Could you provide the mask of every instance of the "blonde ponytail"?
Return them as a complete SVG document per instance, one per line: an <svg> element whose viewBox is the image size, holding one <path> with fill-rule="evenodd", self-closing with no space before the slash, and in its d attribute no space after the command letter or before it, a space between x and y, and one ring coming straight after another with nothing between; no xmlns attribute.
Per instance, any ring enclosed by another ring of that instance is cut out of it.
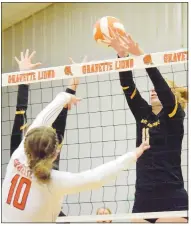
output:
<svg viewBox="0 0 191 226"><path fill-rule="evenodd" d="M32 171L34 175L38 181L38 182L43 183L48 183L50 181L51 177L52 164L52 160L46 159L42 159L44 160L39 160L34 166L32 170Z"/></svg>

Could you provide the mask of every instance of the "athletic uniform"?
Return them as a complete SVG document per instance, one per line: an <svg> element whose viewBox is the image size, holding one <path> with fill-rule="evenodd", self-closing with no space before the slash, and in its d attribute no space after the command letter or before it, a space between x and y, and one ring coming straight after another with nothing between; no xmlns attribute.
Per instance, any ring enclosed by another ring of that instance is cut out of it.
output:
<svg viewBox="0 0 191 226"><path fill-rule="evenodd" d="M11 136L10 155L11 157L13 153L16 149L17 149L22 140L23 134L23 130L26 128L27 124L27 117L26 113L28 105L28 100L29 86L27 85L20 85L18 86L17 103L16 110L13 127Z"/></svg>
<svg viewBox="0 0 191 226"><path fill-rule="evenodd" d="M128 104L136 120L136 145L138 146L142 143L142 139L149 135L151 148L142 155L137 161L136 174L137 177L136 182L135 200L133 209L133 213L146 212L171 211L188 210L188 195L184 187L184 185L181 168L181 155L182 141L184 134L184 128L183 124L185 113L181 106L157 68L148 68L146 70L153 84L159 99L163 107L160 113L156 115L152 112L152 108L141 96L135 85L131 71L124 72L120 72L120 82L122 87ZM148 219L148 221L154 222L158 219Z"/></svg>
<svg viewBox="0 0 191 226"><path fill-rule="evenodd" d="M65 129L66 125L66 121L68 112L68 108L66 106L66 108L64 107L61 112L58 116L54 122L52 126L55 130L56 129L57 136L59 141L59 144L62 144L64 139ZM55 160L53 169L58 170L59 170L59 166L60 156L59 154L56 160ZM73 90L69 88L67 88L66 90L66 94L67 93L74 95L77 93ZM62 214L59 216L63 216L63 214Z"/></svg>
<svg viewBox="0 0 191 226"><path fill-rule="evenodd" d="M112 179L121 171L128 168L130 163L136 161L136 152L131 152L123 155L115 160L100 166L94 169L79 173L71 173L52 170L51 175L51 181L47 184L40 184L36 179L28 167L27 160L24 149L24 138L23 140L17 149L13 154L8 165L2 188L2 210L3 222L55 222L59 213L61 207L63 196L68 194L72 194L101 187L103 184ZM42 126L51 126L63 108L70 100L71 96L64 92L58 94L54 100L38 115L28 130Z"/></svg>
<svg viewBox="0 0 191 226"><path fill-rule="evenodd" d="M28 102L29 86L24 84L18 86L17 104L13 127L11 137L10 156L11 154L11 157L14 152L18 147L22 140L23 136L23 130L26 128L27 124L27 112ZM67 116L68 110L67 108L63 108L61 112L56 119L51 127L55 128L59 142L59 144L62 144L64 137ZM58 156L54 163L53 168L53 169L58 170L59 170L59 165L60 155L58 155ZM74 90L67 88L65 92L75 95L76 92ZM61 211L59 215L60 216L67 216Z"/></svg>

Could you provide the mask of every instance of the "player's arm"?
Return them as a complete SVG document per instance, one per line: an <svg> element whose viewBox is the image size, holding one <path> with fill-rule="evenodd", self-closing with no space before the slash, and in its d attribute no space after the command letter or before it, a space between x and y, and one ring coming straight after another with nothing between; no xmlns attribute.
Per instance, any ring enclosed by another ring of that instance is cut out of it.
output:
<svg viewBox="0 0 191 226"><path fill-rule="evenodd" d="M146 115L150 108L148 104L141 96L139 92L134 83L133 78L132 71L128 71L124 72L119 72L120 81L122 88L129 106L136 120L139 120ZM109 32L113 36L111 37L105 35L105 39L103 42L108 45L112 47L117 53L119 58L126 57L130 54L129 53L124 45L124 44L126 40L123 38L113 30L109 28ZM133 52L136 53L136 52L137 51Z"/></svg>
<svg viewBox="0 0 191 226"><path fill-rule="evenodd" d="M133 80L133 78L132 71L127 71L125 72L121 72L119 73L120 81L123 91L125 95L126 99L131 111L133 114L136 120L140 120L141 119L149 113L147 112L151 109L150 108L148 104L141 96Z"/></svg>
<svg viewBox="0 0 191 226"><path fill-rule="evenodd" d="M27 120L27 114L28 100L29 86L23 84L18 86L17 101L15 116L13 125L11 137L10 154L12 157L13 152L17 149L22 140L23 130L26 126ZM29 55L29 50L27 49L25 53L21 52L20 57L20 61L16 56L15 59L19 67L19 70L22 71L33 69L34 69L40 65L41 65L41 63L37 63L33 64L32 63L31 61L35 54L33 51L31 55Z"/></svg>
<svg viewBox="0 0 191 226"><path fill-rule="evenodd" d="M66 125L67 116L68 112L68 108L67 105L63 107L62 110L56 119L53 123L52 126L56 131L60 144L64 138L64 136ZM68 88L66 89L66 93L68 93L74 95L75 95L75 91L72 90Z"/></svg>
<svg viewBox="0 0 191 226"><path fill-rule="evenodd" d="M71 106L65 105L60 113L56 119L53 123L52 127L57 130L56 131L56 132L60 142L61 143L64 138L65 129L66 125L67 116L68 112L68 107L70 111ZM79 83L79 79L75 78L76 79L71 79L70 84L66 90L66 94L67 93L74 95L76 94L76 90Z"/></svg>
<svg viewBox="0 0 191 226"><path fill-rule="evenodd" d="M61 112L58 116L54 122L52 126L56 131L59 142L60 145L64 144L63 143L65 131L66 125L67 116L68 112L68 109L71 109L71 106L69 105L65 105ZM75 78L73 79L71 79L70 84L66 90L66 94L67 93L74 95L76 94L77 85L79 84L79 79ZM53 169L59 170L60 153L55 161L54 160Z"/></svg>
<svg viewBox="0 0 191 226"><path fill-rule="evenodd" d="M27 85L20 85L18 86L17 103L15 115L13 126L12 130L11 139L10 155L14 154L13 153L18 147L22 140L23 129L25 128L27 121L27 116L28 98L28 94L29 86Z"/></svg>
<svg viewBox="0 0 191 226"><path fill-rule="evenodd" d="M147 140L137 148L135 152L130 152L114 160L90 170L79 173L70 173L58 171L53 171L52 174L52 178L53 186L62 194L71 194L80 192L88 190L96 189L102 187L104 184L113 179L122 171L125 170L143 154L143 152L149 148L148 141L149 140Z"/></svg>
<svg viewBox="0 0 191 226"><path fill-rule="evenodd" d="M178 109L179 109L181 114L182 114L181 108L177 101L176 97L175 97L170 88L166 82L157 68L147 68L146 70L154 86L157 93L158 97L161 102L163 106L164 110L169 117L170 118L174 117L176 114ZM138 43L135 42L130 35L127 35L123 38L122 36L123 44L121 48L122 48L123 52L126 52L139 56L144 54L143 50L139 47ZM148 57L144 57L144 60L145 64L152 63L152 60L150 56L146 56Z"/></svg>
<svg viewBox="0 0 191 226"><path fill-rule="evenodd" d="M32 124L29 128L28 131L36 127L45 126L52 126L53 123L60 113L65 105L68 104L77 104L80 100L81 99L77 98L74 96L65 92L61 92L56 96L54 100L50 103L38 114L36 118Z"/></svg>
<svg viewBox="0 0 191 226"><path fill-rule="evenodd" d="M164 111L168 116L170 118L174 117L176 115L178 108L178 104L179 106L177 99L173 93L165 80L158 69L155 67L151 68L147 68L146 70L154 86L156 92L161 103L163 107Z"/></svg>

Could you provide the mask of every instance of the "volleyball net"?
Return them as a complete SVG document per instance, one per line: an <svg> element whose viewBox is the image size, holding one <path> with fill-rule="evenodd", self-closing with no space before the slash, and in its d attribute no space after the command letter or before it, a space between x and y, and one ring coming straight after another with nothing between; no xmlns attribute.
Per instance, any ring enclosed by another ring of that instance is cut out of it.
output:
<svg viewBox="0 0 191 226"><path fill-rule="evenodd" d="M136 143L136 126L134 118L126 102L119 80L119 71L133 70L134 80L143 98L149 102L149 91L153 87L146 73L145 68L157 66L164 77L175 82L178 86L187 87L187 76L188 72L187 65L187 49L168 52L150 54L145 56L125 58L71 65L21 72L14 72L2 74L2 150L2 175L4 175L7 164L9 160L10 138L14 118L18 85L21 84L30 84L29 103L27 112L28 122L30 124L41 110L60 92L65 90L68 84L69 79L75 77L80 77L80 83L75 94L83 100L68 112L67 124L64 141L64 145L61 153L60 166L60 170L76 173L82 171L93 168L114 159L118 156L135 149ZM68 222L90 222L108 218L115 222L130 221L133 216L140 217L155 218L156 215L161 214L160 216L178 216L187 217L187 211L156 213L143 213L139 215L135 215L131 214L134 198L136 174L136 169L134 164L130 169L121 173L116 179L99 189L66 196L63 199L63 211L68 217L64 218L60 217L57 221ZM186 191L187 187L188 160L187 153L188 149L187 140L188 135L187 128L187 108L186 111L186 117L184 122L185 130L182 147L182 159L181 164ZM111 210L112 215L95 216L96 210L101 207L106 207ZM145 57L149 55L152 59L153 65L145 64Z"/></svg>
<svg viewBox="0 0 191 226"><path fill-rule="evenodd" d="M165 219L170 218L187 218L188 216L188 211L168 211L166 212L158 212L138 213L131 213L117 214L97 215L91 215L79 216L59 217L57 220L58 223L64 222L68 222L72 223L73 222L77 223L86 222L92 223L93 222L99 222L112 221L110 222L115 223L130 222L135 220L150 219L156 219L161 218Z"/></svg>

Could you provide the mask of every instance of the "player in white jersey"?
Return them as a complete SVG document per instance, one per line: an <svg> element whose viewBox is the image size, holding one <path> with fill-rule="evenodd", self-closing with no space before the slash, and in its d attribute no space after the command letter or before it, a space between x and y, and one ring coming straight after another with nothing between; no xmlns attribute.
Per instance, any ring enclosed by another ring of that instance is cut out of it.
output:
<svg viewBox="0 0 191 226"><path fill-rule="evenodd" d="M109 181L115 178L119 172L128 168L130 163L134 162L141 156L143 152L149 148L148 141L146 141L137 148L136 151L127 153L113 161L102 165L94 169L85 171L80 173L72 173L53 170L52 166L60 151L57 135L54 129L51 127L53 123L66 104L76 104L80 100L72 95L61 91L56 97L43 111L41 111L29 128L23 140L15 152L13 153L8 165L2 188L2 208L3 222L55 222L59 213L64 195L72 194L88 190L99 188Z"/></svg>
<svg viewBox="0 0 191 226"><path fill-rule="evenodd" d="M27 127L27 113L28 103L29 89L29 85L27 84L18 85L17 101L16 105L16 109L11 136L10 155L11 156L18 147L22 140L23 136L23 135L26 131ZM63 146L62 145L64 138L66 123L68 111L71 107L72 106L65 105L62 110L54 122L52 126L56 131L58 137L59 145ZM42 64L40 62L32 64L32 60L36 52L34 50L30 55L29 53L29 49L27 49L25 53L21 52L20 57L20 61L16 56L15 59L19 67L19 70L22 71L35 69ZM79 79L77 78L71 78L70 81L69 85L66 90L66 92L75 95L77 87L79 83ZM60 156L59 154L56 160L55 160L53 165L53 169L58 170L59 170L59 166ZM67 216L61 211L59 215L60 216ZM73 58L69 58L71 64L73 64L74 63L72 59ZM86 59L85 57L83 61L87 60Z"/></svg>

